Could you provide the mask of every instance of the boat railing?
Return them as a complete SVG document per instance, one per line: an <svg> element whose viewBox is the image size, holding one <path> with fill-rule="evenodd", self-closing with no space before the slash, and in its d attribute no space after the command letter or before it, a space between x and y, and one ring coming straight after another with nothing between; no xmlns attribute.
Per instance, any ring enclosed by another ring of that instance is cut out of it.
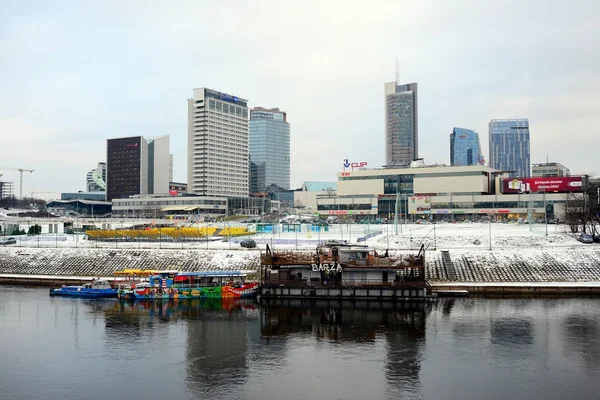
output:
<svg viewBox="0 0 600 400"><path fill-rule="evenodd" d="M278 252L271 254L261 254L261 263L264 265L308 265L313 263L317 260L316 254L312 253L304 252L296 252L291 251L287 252Z"/></svg>
<svg viewBox="0 0 600 400"><path fill-rule="evenodd" d="M382 282L381 280L373 279L334 280L315 280L303 278L299 279L269 279L262 284L267 287L307 288L360 288L364 287L391 288L396 288L420 286L427 286L428 282L420 278L402 277L403 278L388 282Z"/></svg>

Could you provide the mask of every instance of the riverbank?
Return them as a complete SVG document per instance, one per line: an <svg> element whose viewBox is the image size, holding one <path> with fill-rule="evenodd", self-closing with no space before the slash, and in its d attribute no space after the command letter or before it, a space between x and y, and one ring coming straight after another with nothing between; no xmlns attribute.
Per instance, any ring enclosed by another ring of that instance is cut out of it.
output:
<svg viewBox="0 0 600 400"><path fill-rule="evenodd" d="M426 277L434 290L466 290L470 293L497 294L600 293L600 246L558 247L486 250L482 249L428 250L426 254ZM42 248L0 248L0 282L56 285L60 283L77 283L97 277L111 277L115 271L126 269L147 269L193 271L230 270L243 270L252 273L259 269L260 252L256 249L216 250L121 249L69 248L48 249Z"/></svg>

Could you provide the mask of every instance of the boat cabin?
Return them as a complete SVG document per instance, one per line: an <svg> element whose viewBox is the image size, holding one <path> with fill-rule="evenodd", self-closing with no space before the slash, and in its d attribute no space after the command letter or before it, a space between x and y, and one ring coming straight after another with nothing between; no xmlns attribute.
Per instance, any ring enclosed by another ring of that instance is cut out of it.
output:
<svg viewBox="0 0 600 400"><path fill-rule="evenodd" d="M174 277L175 287L179 288L202 287L220 287L224 286L243 287L247 273L240 271L198 271L196 272L183 272L178 274Z"/></svg>
<svg viewBox="0 0 600 400"><path fill-rule="evenodd" d="M417 255L408 252L390 257L388 249L381 253L374 249L367 246L342 244L336 245L326 245L318 246L316 252L311 254L296 252L270 252L267 248L267 254L261 258L261 274L264 283L297 287L309 286L314 287L352 287L375 286L401 286L408 282L425 282L425 251L423 245Z"/></svg>
<svg viewBox="0 0 600 400"><path fill-rule="evenodd" d="M86 289L94 289L99 290L108 289L112 289L111 285L110 284L107 280L96 280L90 283L87 283L81 286L81 288Z"/></svg>
<svg viewBox="0 0 600 400"><path fill-rule="evenodd" d="M164 271L153 271L156 273L148 278L148 282L151 287L169 287L173 286L175 276L178 274L178 271L170 270Z"/></svg>

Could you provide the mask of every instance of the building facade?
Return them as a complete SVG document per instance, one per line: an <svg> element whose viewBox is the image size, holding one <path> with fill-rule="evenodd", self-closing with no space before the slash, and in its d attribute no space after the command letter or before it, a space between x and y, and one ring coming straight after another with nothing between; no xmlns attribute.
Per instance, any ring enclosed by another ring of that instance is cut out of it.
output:
<svg viewBox="0 0 600 400"><path fill-rule="evenodd" d="M290 188L290 125L287 121L287 114L277 108L271 109L258 108L250 110L249 135L250 163L250 192L262 192L272 184L287 190Z"/></svg>
<svg viewBox="0 0 600 400"><path fill-rule="evenodd" d="M148 145L145 139L141 136L134 137L107 139L106 191L106 200L109 201L120 198L125 198L134 195L146 195L148 192Z"/></svg>
<svg viewBox="0 0 600 400"><path fill-rule="evenodd" d="M204 196L185 194L178 196L157 196L153 195L137 196L125 199L115 199L112 203L112 216L139 216L155 218L160 218L168 216L182 216L193 218L198 216L209 217L230 215L235 214L258 215L271 212L273 201L267 198L242 197L238 196Z"/></svg>
<svg viewBox="0 0 600 400"><path fill-rule="evenodd" d="M92 170L87 173L86 182L86 192L106 192L106 163L102 162L99 162L96 168Z"/></svg>
<svg viewBox="0 0 600 400"><path fill-rule="evenodd" d="M193 98L188 100L188 192L208 196L222 195L241 196L247 196L249 192L249 152L248 113L247 100L207 88L193 89Z"/></svg>
<svg viewBox="0 0 600 400"><path fill-rule="evenodd" d="M14 188L14 182L0 181L0 207L4 207L11 208L14 206L15 199Z"/></svg>
<svg viewBox="0 0 600 400"><path fill-rule="evenodd" d="M169 190L169 186L171 171L171 157L169 147L169 136L167 135L147 139L148 147L148 194L167 194Z"/></svg>
<svg viewBox="0 0 600 400"><path fill-rule="evenodd" d="M502 120L491 120L489 124L489 159L490 167L504 171L509 171L510 176L531 177L530 164L530 138L529 123L528 119L506 119Z"/></svg>
<svg viewBox="0 0 600 400"><path fill-rule="evenodd" d="M187 183L177 182L169 182L169 195L185 194L188 190L188 186Z"/></svg>
<svg viewBox="0 0 600 400"><path fill-rule="evenodd" d="M409 165L413 159L418 158L418 98L417 83L413 83L402 85L397 85L396 82L385 83L385 131L386 141L385 143L386 165L391 166L396 166Z"/></svg>
<svg viewBox="0 0 600 400"><path fill-rule="evenodd" d="M472 130L455 127L450 135L450 154L451 166L459 166L482 165L484 164L484 159L482 155L480 142L478 133Z"/></svg>
<svg viewBox="0 0 600 400"><path fill-rule="evenodd" d="M585 185L585 177L580 177L535 179L531 178L510 178L507 173L481 165L467 166L437 166L411 168L388 168L338 172L337 192L327 196L318 195L316 201L317 212L322 215L337 216L348 216L354 219L394 218L397 214L400 219L453 220L481 220L491 217L496 220L515 221L528 219L532 221L548 218L564 217L565 205L569 198L574 198L582 195L582 189Z"/></svg>
<svg viewBox="0 0 600 400"><path fill-rule="evenodd" d="M67 192L60 194L60 200L82 200L101 201L105 201L106 193L104 192Z"/></svg>
<svg viewBox="0 0 600 400"><path fill-rule="evenodd" d="M570 170L561 164L556 162L547 162L549 163L534 164L532 168L532 177L563 177L570 176Z"/></svg>

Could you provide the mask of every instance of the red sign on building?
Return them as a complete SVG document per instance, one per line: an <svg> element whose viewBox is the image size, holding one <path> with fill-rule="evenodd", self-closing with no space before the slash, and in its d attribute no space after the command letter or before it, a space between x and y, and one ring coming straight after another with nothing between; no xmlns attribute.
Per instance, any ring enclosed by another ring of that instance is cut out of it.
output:
<svg viewBox="0 0 600 400"><path fill-rule="evenodd" d="M502 180L502 193L505 194L518 193L541 192L551 193L552 192L564 193L571 192L581 192L583 189L582 177L542 177L538 178L506 178Z"/></svg>

